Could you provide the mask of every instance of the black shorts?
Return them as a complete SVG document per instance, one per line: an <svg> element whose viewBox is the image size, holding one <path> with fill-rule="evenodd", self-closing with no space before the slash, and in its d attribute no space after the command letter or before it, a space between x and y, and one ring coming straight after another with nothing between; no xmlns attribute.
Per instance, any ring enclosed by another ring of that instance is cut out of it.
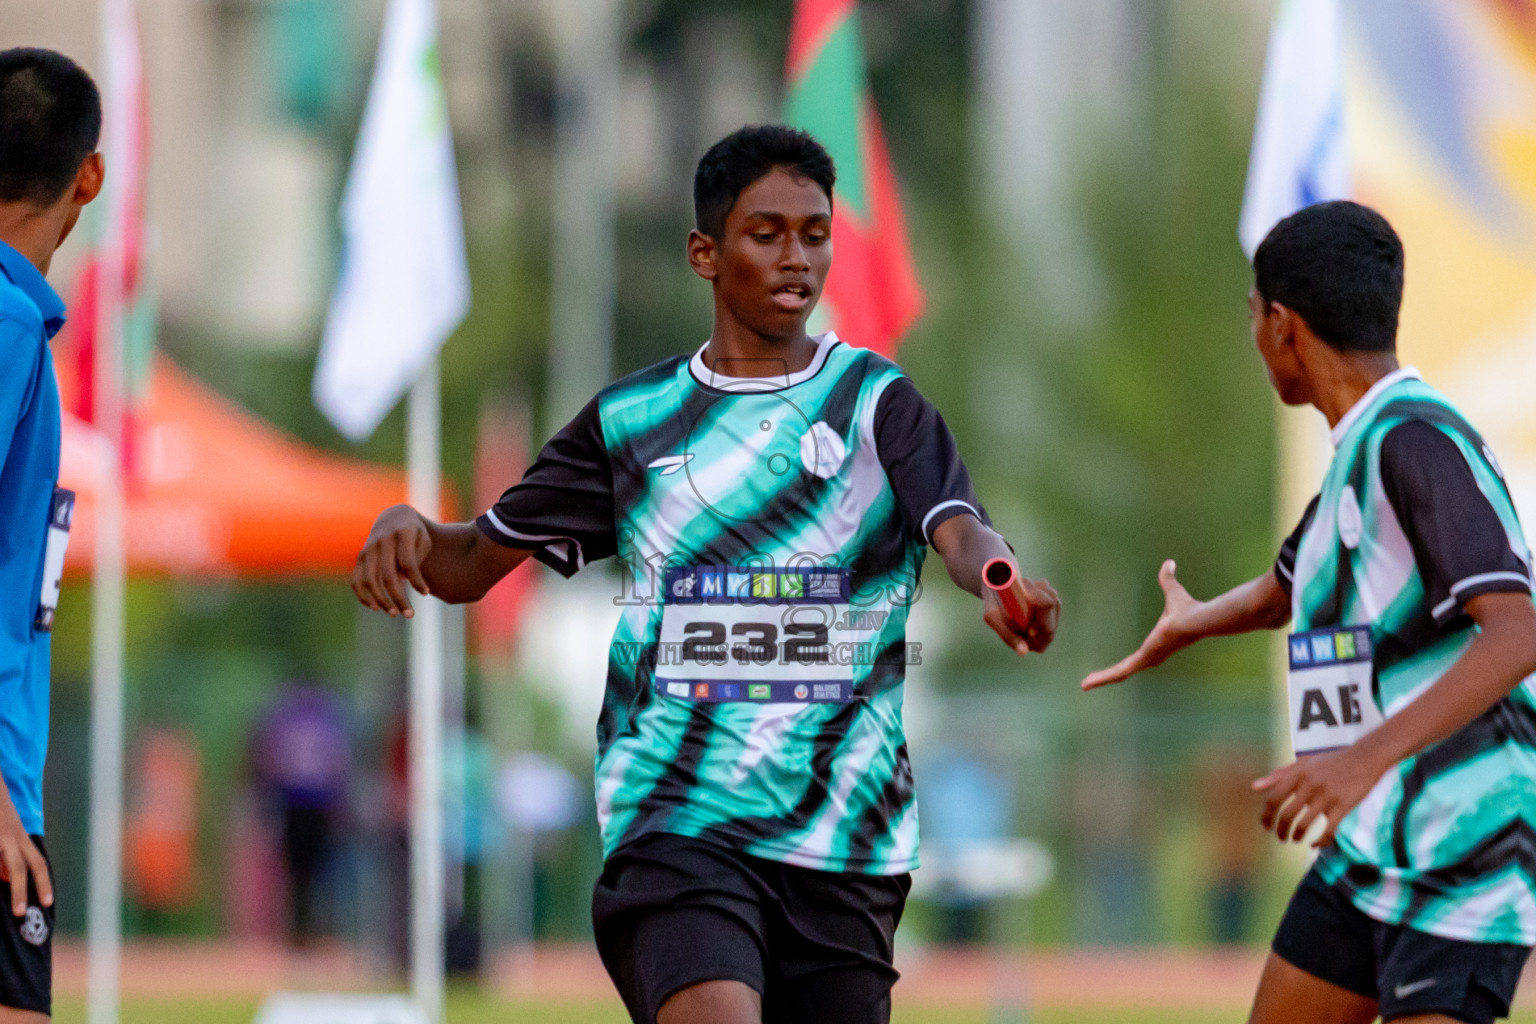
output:
<svg viewBox="0 0 1536 1024"><path fill-rule="evenodd" d="M652 1024L665 1000L682 989L706 981L735 979L763 995L763 1024L886 1024L890 1016L890 989L899 976L892 965L894 936L910 885L910 876L875 876L804 869L746 855L708 842L656 833L626 845L609 858L593 893L593 920L598 952L636 1024Z"/></svg>
<svg viewBox="0 0 1536 1024"><path fill-rule="evenodd" d="M1507 1015L1530 948L1513 944L1472 942L1443 938L1410 928L1380 923L1359 910L1342 891L1324 882L1314 869L1304 878L1292 898L1271 947L1277 956L1318 978L1376 1001L1383 1021L1424 1014L1444 1014L1467 1024L1488 1024Z"/></svg>
<svg viewBox="0 0 1536 1024"><path fill-rule="evenodd" d="M0 882L0 916L4 918L0 928L0 1006L51 1015L52 949L55 908L41 906L35 881L29 874L28 907L24 916L18 917L10 913L10 892L8 883ZM48 855L41 836L33 836L32 839L47 862ZM51 860L48 866L52 875Z"/></svg>

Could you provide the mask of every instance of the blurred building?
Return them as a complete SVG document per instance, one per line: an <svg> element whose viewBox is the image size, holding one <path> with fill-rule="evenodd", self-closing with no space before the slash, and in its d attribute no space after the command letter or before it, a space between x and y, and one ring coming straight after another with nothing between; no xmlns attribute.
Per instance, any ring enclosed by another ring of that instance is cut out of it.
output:
<svg viewBox="0 0 1536 1024"><path fill-rule="evenodd" d="M151 108L154 263L164 322L219 343L303 352L317 341L337 257L337 207L382 19L382 0L139 0ZM749 59L739 26L729 17L695 19L683 34L683 59L657 64L620 47L641 14L623 11L616 0L440 0L443 65L471 237L502 228L532 176L537 191L559 156L554 132L557 117L596 117L605 148L577 147L562 166L591 190L608 177L626 204L687 203L687 170L708 142L744 122L772 117L777 69ZM57 48L99 73L96 0L8 0L0 11L0 36L9 44ZM59 278L68 282L79 247L65 247ZM578 261L612 261L612 253L577 253Z"/></svg>

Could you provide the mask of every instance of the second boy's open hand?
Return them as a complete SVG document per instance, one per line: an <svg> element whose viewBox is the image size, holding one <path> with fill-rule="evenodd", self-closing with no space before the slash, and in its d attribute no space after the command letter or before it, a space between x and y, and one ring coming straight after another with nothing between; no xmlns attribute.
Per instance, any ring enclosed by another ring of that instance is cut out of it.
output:
<svg viewBox="0 0 1536 1024"><path fill-rule="evenodd" d="M1165 596L1165 607L1155 626L1137 650L1113 666L1090 674L1080 684L1084 691L1123 681L1144 670L1160 665L1170 656L1199 639L1189 620L1199 604L1176 578L1176 563L1169 559L1160 568L1158 579Z"/></svg>
<svg viewBox="0 0 1536 1024"><path fill-rule="evenodd" d="M1364 748L1355 746L1328 752L1308 755L1253 782L1253 789L1266 797L1261 820L1266 831L1273 831L1282 842L1301 841L1319 816L1327 818L1326 828L1312 845L1318 848L1332 844L1339 822L1367 796L1388 767L1372 762Z"/></svg>

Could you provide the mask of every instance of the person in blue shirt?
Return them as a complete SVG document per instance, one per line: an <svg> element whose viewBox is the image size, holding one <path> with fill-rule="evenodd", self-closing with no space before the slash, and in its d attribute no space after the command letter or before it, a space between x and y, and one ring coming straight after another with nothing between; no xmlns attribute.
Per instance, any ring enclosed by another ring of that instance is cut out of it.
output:
<svg viewBox="0 0 1536 1024"><path fill-rule="evenodd" d="M101 191L105 167L97 148L103 116L98 91L89 76L69 58L47 50L19 48L0 51L0 777L0 876L9 887L12 916L0 915L0 1024L47 1021L51 1014L51 939L53 928L53 888L42 835L41 789L49 719L49 641L74 495L58 488L61 428L59 396L48 342L64 324L65 305L45 280L55 251L75 227L82 209Z"/></svg>

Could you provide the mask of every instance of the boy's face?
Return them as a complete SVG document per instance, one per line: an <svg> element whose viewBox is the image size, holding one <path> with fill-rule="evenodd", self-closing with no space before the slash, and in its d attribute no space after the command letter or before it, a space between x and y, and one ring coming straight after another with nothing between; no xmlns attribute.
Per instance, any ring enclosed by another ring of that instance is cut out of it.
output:
<svg viewBox="0 0 1536 1024"><path fill-rule="evenodd" d="M696 273L715 284L717 312L732 316L760 337L790 340L804 336L806 322L820 296L832 259L830 200L817 183L777 167L743 190L727 215L722 238L714 239L695 231L689 241L689 259Z"/></svg>
<svg viewBox="0 0 1536 1024"><path fill-rule="evenodd" d="M1266 303L1256 287L1250 290L1248 300L1253 340L1265 364L1271 385L1285 404L1299 405L1310 401L1306 392L1306 375L1297 351L1297 340L1294 329L1297 317L1294 312L1276 303Z"/></svg>

